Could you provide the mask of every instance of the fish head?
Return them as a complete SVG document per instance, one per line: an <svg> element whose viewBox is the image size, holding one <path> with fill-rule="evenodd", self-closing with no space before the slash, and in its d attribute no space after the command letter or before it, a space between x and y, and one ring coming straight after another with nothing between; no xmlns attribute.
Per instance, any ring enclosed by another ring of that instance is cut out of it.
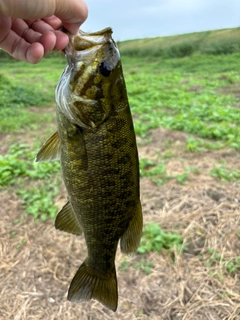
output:
<svg viewBox="0 0 240 320"><path fill-rule="evenodd" d="M91 84L91 81L96 84L106 78L110 78L112 72L120 60L120 57L118 49L112 37L112 28L107 28L101 31L87 34L80 30L77 36L70 36L70 42L66 49L66 53L68 64L72 66L71 81L72 90L81 90L85 80L89 83L88 88ZM83 92L91 98L91 92ZM80 88L77 86L81 84Z"/></svg>
<svg viewBox="0 0 240 320"><path fill-rule="evenodd" d="M112 28L106 28L100 31L92 33L86 33L80 30L77 35L69 35L69 43L65 50L68 64L61 77L56 92L56 99L59 107L66 117L72 122L77 124L82 127L93 128L97 127L109 117L112 111L113 100L116 98L116 88L119 87L119 81L125 84L123 77L119 51L116 44L112 38Z"/></svg>

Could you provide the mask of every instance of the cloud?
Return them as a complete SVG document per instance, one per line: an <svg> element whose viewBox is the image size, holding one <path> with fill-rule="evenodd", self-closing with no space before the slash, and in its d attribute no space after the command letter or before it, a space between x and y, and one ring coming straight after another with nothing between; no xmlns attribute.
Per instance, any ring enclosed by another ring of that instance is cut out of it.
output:
<svg viewBox="0 0 240 320"><path fill-rule="evenodd" d="M95 31L110 25L114 31L114 36L116 40L132 39L135 38L150 37L177 34L204 30L225 28L238 26L240 23L239 11L240 13L240 1L236 0L123 0L119 1L105 0L88 0L87 3L89 7L89 15L88 20L84 23L83 27L85 31Z"/></svg>

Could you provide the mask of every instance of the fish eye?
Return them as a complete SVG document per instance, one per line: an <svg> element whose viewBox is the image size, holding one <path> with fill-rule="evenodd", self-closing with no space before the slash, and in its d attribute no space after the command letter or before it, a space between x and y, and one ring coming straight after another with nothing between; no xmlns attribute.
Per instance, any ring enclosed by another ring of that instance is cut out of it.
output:
<svg viewBox="0 0 240 320"><path fill-rule="evenodd" d="M104 77L108 77L110 74L112 70L110 64L107 62L102 62L99 66L99 71Z"/></svg>

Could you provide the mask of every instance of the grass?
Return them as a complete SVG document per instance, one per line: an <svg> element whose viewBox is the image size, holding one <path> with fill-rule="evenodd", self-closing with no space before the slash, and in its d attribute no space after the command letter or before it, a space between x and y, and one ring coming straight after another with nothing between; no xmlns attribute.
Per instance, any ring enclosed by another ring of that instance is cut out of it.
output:
<svg viewBox="0 0 240 320"><path fill-rule="evenodd" d="M226 143L219 141L205 141L207 140L197 138L193 136L189 136L186 142L186 150L190 152L199 152L209 150L218 150L224 148L226 145Z"/></svg>
<svg viewBox="0 0 240 320"><path fill-rule="evenodd" d="M225 29L210 31L192 33L165 37L161 37L142 39L123 41L119 45L122 55L126 56L149 57L164 57L179 58L189 56L196 53L217 55L226 54L230 54L240 51L240 43L239 39L240 33L240 28L236 28L232 29Z"/></svg>
<svg viewBox="0 0 240 320"><path fill-rule="evenodd" d="M176 246L179 250L182 248L183 239L180 235L174 232L166 232L162 230L158 224L150 223L145 226L145 227L143 231L143 234L140 245L137 251L138 253L142 254L147 253L152 251L161 252L162 249L169 250Z"/></svg>
<svg viewBox="0 0 240 320"><path fill-rule="evenodd" d="M173 72L173 73L157 75L153 74L146 74L130 75L127 79L127 84L132 110L136 117L135 125L136 133L142 137L145 137L150 129L161 127L173 130L178 130L187 132L198 135L199 137L226 141L226 143L239 142L238 139L240 131L239 126L240 120L240 110L231 106L238 104L239 99L233 95L229 94L218 94L229 84L226 79L220 80L223 74L215 74L208 76L194 76ZM233 82L237 84L240 80L240 78L237 72L232 73ZM145 83L148 82L152 84L146 88Z"/></svg>
<svg viewBox="0 0 240 320"><path fill-rule="evenodd" d="M239 311L239 284L240 262L238 226L239 219L238 210L239 196L238 187L240 175L238 165L240 145L239 133L240 97L239 52L230 53L232 46L226 51L226 41L219 45L223 32L195 34L163 39L161 46L168 54L156 55L158 39L139 42L142 48L135 56L127 55L121 43L125 77L140 150L145 152L140 159L140 173L142 179L151 180L154 184L148 181L143 200L144 222L143 236L136 256L125 256L119 265L119 271L125 271L125 286L134 286L133 292L141 297L141 305L135 314L152 317L201 318L206 314L216 317L213 310L219 310L220 317L232 320ZM60 174L59 162L33 163L40 144L45 141L44 134L55 132L55 125L47 107L54 107L54 90L65 63L64 57L56 55L35 66L5 58L1 61L0 90L2 96L0 126L2 141L0 160L0 191L9 195L16 193L26 216L32 216L35 221L43 222L55 217L57 210L55 202L59 192ZM25 278L25 269L43 274L41 261L44 261L44 270L53 269L58 273L68 274L69 264L62 264L62 260L69 256L69 237L58 233L42 232L42 226L32 227L30 218L25 224L19 217L12 218L13 228L9 225L13 214L10 210L2 224L3 236L8 235L8 245L15 239L11 252L12 264L16 263L14 248L22 252L29 246L29 239L43 242L33 247L30 261L28 248L25 256L18 256L18 261L24 261L24 277L17 275L23 284L31 285ZM129 303L133 297L129 295L118 311L127 314L136 304ZM5 307L11 305L14 314L21 310L22 302L18 305L5 303ZM83 243L76 248L80 260L84 260ZM42 298L46 296L43 291L36 308L38 315L41 304L46 305ZM14 276L3 284L14 289ZM8 256L3 256L3 265L12 265ZM237 28L232 36L225 30L227 38L236 40ZM21 290L34 291L33 287L21 289L16 297L21 297ZM138 40L125 44L138 47ZM202 43L205 43L205 52L200 53ZM54 281L52 292L56 289L57 276ZM67 266L61 273L58 266ZM156 136L158 127L163 135ZM48 277L46 286L52 282ZM14 295L9 291L8 299ZM38 112L32 112L33 105ZM121 301L126 297L121 293ZM36 135L38 141L34 143Z"/></svg>
<svg viewBox="0 0 240 320"><path fill-rule="evenodd" d="M227 167L224 165L219 165L221 166L217 166L210 171L210 175L215 178L221 180L225 181L229 181L240 180L240 170L234 170L231 168Z"/></svg>
<svg viewBox="0 0 240 320"><path fill-rule="evenodd" d="M21 130L36 130L44 124L49 124L53 119L52 115L45 112L43 113L39 112L36 116L36 113L32 112L30 107L51 107L55 105L54 99L55 99L54 95L56 84L66 63L63 57L58 56L53 59L46 59L37 65L30 65L24 62L12 60L13 59L3 59L0 63L1 67L0 76L0 119L0 132L18 132Z"/></svg>
<svg viewBox="0 0 240 320"><path fill-rule="evenodd" d="M19 130L19 129L28 127L30 129L34 129L37 123L36 116L29 109L29 107L34 106L42 106L46 105L49 101L49 96L42 94L34 87L30 86L26 84L19 84L14 80L0 73L0 115L1 119L0 126L0 132L13 132ZM49 117L44 114L39 114L38 122L49 122Z"/></svg>
<svg viewBox="0 0 240 320"><path fill-rule="evenodd" d="M209 150L217 150L227 147L236 150L240 150L240 109L234 106L239 106L239 97L235 94L240 82L240 76L237 70L239 62L240 55L237 51L229 55L217 55L201 54L195 51L186 57L179 54L168 54L162 58L140 55L142 57L132 57L124 53L124 46L129 47L136 41L119 44L123 57L123 63L130 104L134 117L135 131L148 145L149 141L149 130L161 127L170 130L183 131L189 133L186 145L186 152L205 152ZM1 96L0 105L0 132L4 133L17 132L35 131L44 126L50 127L54 117L51 113L45 112L33 113L29 107L34 106L40 108L54 105L54 91L60 75L66 63L63 55L55 55L44 60L40 64L32 66L25 63L5 58L2 62L0 77L0 92ZM0 158L1 168L1 176L0 185L16 184L20 176L26 178L36 180L48 175L48 171L54 170L54 164L29 165L29 159L25 162L18 158L18 152L10 150L9 154ZM199 174L198 169L186 168L179 174L167 174L166 165L174 156L170 145L166 153L153 162L146 158L140 160L140 177L149 177L158 187L171 180L175 180L180 184L184 184L189 181L191 172ZM213 34L204 33L183 36L176 39L174 37L164 38L164 43L157 39L146 41L139 41L141 47L147 48L158 41L162 42L163 47L170 52L174 46L183 46L188 41L198 44L205 39L214 39ZM232 171L221 166L216 167L209 174L215 178L230 181L239 177L238 171ZM224 33L219 31L215 33L215 43L221 39L219 35ZM235 38L239 30L234 28L231 39ZM225 35L229 38L229 32L225 31ZM146 86L146 82L152 84Z"/></svg>
<svg viewBox="0 0 240 320"><path fill-rule="evenodd" d="M176 174L168 175L166 171L166 160L161 161L157 163L146 158L140 158L140 176L143 178L148 177L155 183L159 186L161 186L165 183L171 179L175 179L178 183L183 184L189 179L189 175L191 172L197 175L199 174L199 173L198 169L194 167L192 168L185 168L185 171L181 174ZM162 155L163 160L164 159L170 159L174 156L169 151Z"/></svg>
<svg viewBox="0 0 240 320"><path fill-rule="evenodd" d="M0 156L0 186L5 186L11 184L15 184L24 178L26 179L29 178L34 180L39 179L47 179L51 177L53 173L58 173L60 169L60 166L58 162L45 162L41 164L34 162L35 156L35 152L29 149L28 145L19 144L15 144L10 147L8 154L4 156Z"/></svg>
<svg viewBox="0 0 240 320"><path fill-rule="evenodd" d="M229 55L209 54L211 45L222 42L221 48L226 45L226 39L233 41L240 32L240 28L229 30L221 30L213 32L197 33L180 36L122 42L119 47L122 52L125 77L128 90L129 100L134 117L135 133L143 139L147 145L150 141L148 135L150 130L161 127L170 130L184 131L190 134L186 142L186 151L191 153L212 150L217 150L227 147L236 150L240 150L240 108L234 106L239 106L239 97L235 94L240 82L240 76L237 70L240 56L238 50ZM54 105L54 91L60 75L66 63L63 55L56 54L35 66L9 59L2 53L3 57L0 76L0 92L1 96L0 105L0 129L1 133L36 131L44 125L51 126L53 114L46 112L33 113L29 107L34 106L40 108ZM1 169L1 178L0 185L14 185L20 177L36 180L45 177L49 177L48 172L54 171L54 165L50 163L38 165L29 164L29 160L33 155L23 161L18 158L21 147L17 152L13 146L8 155L0 157ZM148 177L159 186L173 179L182 185L188 181L190 172L198 174L197 168L185 168L181 174L167 174L166 165L174 157L170 144L165 153L154 161L144 158L140 159L140 177ZM239 172L217 165L209 174L215 178L230 181L239 177ZM140 50L147 50L152 47L158 44L169 53L161 58L149 54L145 57ZM187 56L179 53L173 54L174 50L187 48L186 43L191 43L195 49ZM129 55L124 50L129 50L133 44L139 52L138 57ZM202 45L208 43L204 55L200 49Z"/></svg>
<svg viewBox="0 0 240 320"><path fill-rule="evenodd" d="M59 181L51 181L51 184L42 183L36 187L33 185L28 188L24 188L17 191L17 194L21 196L23 208L26 210L26 215L32 215L36 221L37 220L46 221L48 218L53 219L55 218L57 212L57 208L54 203L54 199L59 192L58 187Z"/></svg>
<svg viewBox="0 0 240 320"><path fill-rule="evenodd" d="M59 171L60 173L60 164L57 162L35 163L34 160L35 156L35 152L29 149L28 145L14 144L10 148L7 154L3 156L0 156L0 188L6 188L7 186L14 185L17 189L16 193L21 197L23 207L27 214L33 215L36 220L40 219L40 220L44 221L48 218L54 218L56 214L57 209L54 203L54 198L59 192L58 187L60 180Z"/></svg>
<svg viewBox="0 0 240 320"><path fill-rule="evenodd" d="M135 269L143 272L147 275L151 274L155 264L146 257L151 253L156 252L159 254L163 250L170 253L172 252L173 248L177 248L179 252L183 249L183 240L182 236L175 232L166 232L160 228L159 224L154 223L150 223L146 224L143 230L143 234L139 248L137 250L138 256L131 258L125 257L120 263L119 271L127 271L131 266Z"/></svg>
<svg viewBox="0 0 240 320"><path fill-rule="evenodd" d="M205 256L205 260L207 256L207 259L205 263L207 267L212 268L210 267L214 267L217 265L221 265L223 270L223 273L228 274L232 276L238 275L240 272L240 257L238 256L230 259L226 258L223 254L218 252L217 250L210 248L208 248L207 253Z"/></svg>

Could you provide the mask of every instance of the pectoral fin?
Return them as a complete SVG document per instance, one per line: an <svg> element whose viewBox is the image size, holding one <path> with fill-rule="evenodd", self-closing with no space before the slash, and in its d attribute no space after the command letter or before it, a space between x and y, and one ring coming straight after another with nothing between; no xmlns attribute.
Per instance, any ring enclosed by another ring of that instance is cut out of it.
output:
<svg viewBox="0 0 240 320"><path fill-rule="evenodd" d="M120 247L122 252L127 254L136 251L139 245L142 234L143 221L141 204L139 199L136 207L134 216L133 217L129 224L128 228L127 229L122 236L120 242Z"/></svg>
<svg viewBox="0 0 240 320"><path fill-rule="evenodd" d="M76 217L70 202L68 201L63 207L59 213L58 214L55 221L55 228L75 235L80 235L82 234L82 230L79 223L78 219Z"/></svg>
<svg viewBox="0 0 240 320"><path fill-rule="evenodd" d="M53 161L59 159L60 155L60 141L59 137L58 132L55 132L44 144L39 151L37 155L35 160L36 162Z"/></svg>

